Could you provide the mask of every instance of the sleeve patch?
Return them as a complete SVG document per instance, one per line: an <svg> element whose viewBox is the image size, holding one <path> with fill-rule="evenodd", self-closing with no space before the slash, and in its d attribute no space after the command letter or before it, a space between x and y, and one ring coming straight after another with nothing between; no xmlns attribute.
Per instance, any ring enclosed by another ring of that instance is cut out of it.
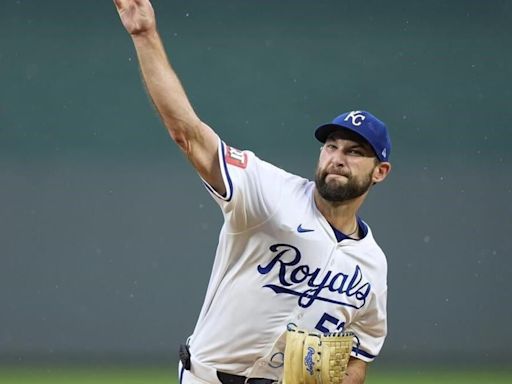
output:
<svg viewBox="0 0 512 384"><path fill-rule="evenodd" d="M229 146L226 146L226 149L225 160L227 163L240 168L244 169L247 167L247 163L248 159L247 155L245 152Z"/></svg>

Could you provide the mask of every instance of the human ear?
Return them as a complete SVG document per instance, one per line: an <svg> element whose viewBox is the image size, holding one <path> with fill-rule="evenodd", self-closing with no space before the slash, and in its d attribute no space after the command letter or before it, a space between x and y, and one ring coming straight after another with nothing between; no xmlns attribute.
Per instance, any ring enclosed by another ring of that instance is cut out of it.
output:
<svg viewBox="0 0 512 384"><path fill-rule="evenodd" d="M388 162L380 162L375 166L372 177L373 184L379 183L383 181L387 176L391 170L391 164Z"/></svg>

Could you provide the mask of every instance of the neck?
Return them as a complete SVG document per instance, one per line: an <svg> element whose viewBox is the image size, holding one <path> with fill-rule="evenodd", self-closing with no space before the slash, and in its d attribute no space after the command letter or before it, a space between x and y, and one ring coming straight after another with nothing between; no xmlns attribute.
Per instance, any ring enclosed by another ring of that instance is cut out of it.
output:
<svg viewBox="0 0 512 384"><path fill-rule="evenodd" d="M345 234L353 233L357 226L357 219L356 215L366 196L366 193L354 199L342 202L333 202L325 200L315 188L314 196L315 203L318 209L328 222L337 229Z"/></svg>

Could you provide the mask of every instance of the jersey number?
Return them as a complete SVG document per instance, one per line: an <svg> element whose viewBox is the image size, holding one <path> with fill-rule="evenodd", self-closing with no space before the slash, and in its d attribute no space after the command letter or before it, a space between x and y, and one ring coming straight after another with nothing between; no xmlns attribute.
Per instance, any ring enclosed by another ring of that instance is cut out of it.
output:
<svg viewBox="0 0 512 384"><path fill-rule="evenodd" d="M331 332L329 325L331 324L335 326L336 326L336 331L343 331L343 330L345 326L345 322L340 320L333 316L327 313L324 313L314 328L324 334Z"/></svg>

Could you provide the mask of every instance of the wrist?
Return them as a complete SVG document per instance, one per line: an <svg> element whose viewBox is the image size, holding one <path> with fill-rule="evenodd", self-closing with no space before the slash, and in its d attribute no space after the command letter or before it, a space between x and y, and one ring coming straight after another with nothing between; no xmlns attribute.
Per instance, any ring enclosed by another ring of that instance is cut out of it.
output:
<svg viewBox="0 0 512 384"><path fill-rule="evenodd" d="M133 34L130 35L134 43L145 42L153 40L159 40L159 36L156 28L152 28L146 31L140 32Z"/></svg>

